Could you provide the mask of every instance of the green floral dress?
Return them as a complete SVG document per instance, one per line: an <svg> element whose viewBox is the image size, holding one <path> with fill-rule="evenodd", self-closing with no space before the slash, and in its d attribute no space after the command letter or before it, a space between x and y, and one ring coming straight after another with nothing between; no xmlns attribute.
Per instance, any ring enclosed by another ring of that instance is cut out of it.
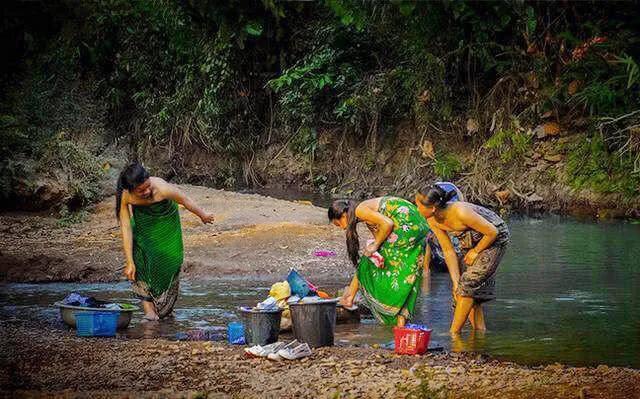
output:
<svg viewBox="0 0 640 399"><path fill-rule="evenodd" d="M419 292L422 278L422 268L419 262L424 249L425 238L429 230L428 224L415 205L403 199L392 197L385 197L380 200L379 212L393 220L394 224L394 229L378 251L384 258L384 268L379 268L367 257L361 257L357 271L360 289L368 307L379 321L386 324L396 324L398 314L411 319Z"/></svg>

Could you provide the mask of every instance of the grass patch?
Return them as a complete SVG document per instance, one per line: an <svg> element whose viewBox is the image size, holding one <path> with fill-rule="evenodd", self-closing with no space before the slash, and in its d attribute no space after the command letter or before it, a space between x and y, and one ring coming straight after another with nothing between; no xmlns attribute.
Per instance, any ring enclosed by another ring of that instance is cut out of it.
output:
<svg viewBox="0 0 640 399"><path fill-rule="evenodd" d="M608 150L604 141L600 135L596 134L579 142L570 149L567 162L567 172L570 185L577 189L591 189L599 193L611 193L620 192L626 197L630 198L640 194L640 174L633 174L633 160L629 157L621 156L617 153Z"/></svg>
<svg viewBox="0 0 640 399"><path fill-rule="evenodd" d="M497 152L503 162L509 162L520 158L530 150L532 142L531 136L518 130L512 129L502 129L493 134L485 144L485 148L493 150Z"/></svg>
<svg viewBox="0 0 640 399"><path fill-rule="evenodd" d="M434 165L434 173L440 178L446 180L450 180L458 173L463 169L461 161L454 155L449 153L448 153L437 156Z"/></svg>

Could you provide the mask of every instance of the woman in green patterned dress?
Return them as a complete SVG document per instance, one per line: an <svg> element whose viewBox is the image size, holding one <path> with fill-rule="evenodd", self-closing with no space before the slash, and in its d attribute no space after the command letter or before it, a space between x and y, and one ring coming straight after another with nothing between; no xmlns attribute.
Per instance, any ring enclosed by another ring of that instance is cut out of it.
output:
<svg viewBox="0 0 640 399"><path fill-rule="evenodd" d="M351 200L336 200L328 210L329 221L345 230L349 257L357 269L348 290L344 294L340 302L347 307L351 307L356 293L360 290L367 305L378 320L383 323L404 326L407 319L412 317L422 278L422 266L419 261L423 254L425 238L429 228L426 221L411 202L395 197L381 197L367 200L359 203ZM376 238L364 248L362 258L359 254L360 247L357 226L358 222L364 222ZM377 252L384 258L383 264L377 265L369 258Z"/></svg>
<svg viewBox="0 0 640 399"><path fill-rule="evenodd" d="M182 205L201 219L203 223L212 223L215 218L199 207L177 187L157 177L151 177L141 164L134 162L127 166L120 174L117 184L115 213L120 222L126 265L124 271L125 276L132 281L132 290L142 301L146 321L155 321L171 313L179 292L179 274L183 259L183 246L178 204Z"/></svg>

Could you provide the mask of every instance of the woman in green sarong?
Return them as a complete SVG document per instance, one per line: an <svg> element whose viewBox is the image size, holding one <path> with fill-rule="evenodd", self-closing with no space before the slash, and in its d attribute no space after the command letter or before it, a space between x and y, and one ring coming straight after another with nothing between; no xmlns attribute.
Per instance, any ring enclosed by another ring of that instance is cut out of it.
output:
<svg viewBox="0 0 640 399"><path fill-rule="evenodd" d="M411 202L395 197L382 197L367 200L359 203L351 200L336 200L328 210L328 217L333 224L346 230L347 249L351 260L357 269L349 288L340 300L343 306L350 307L359 288L366 304L381 323L404 326L407 319L412 317L417 298L419 294L422 276L422 268L420 259L423 254L425 238L429 228L426 221ZM364 221L376 239L365 247L362 258L359 254L359 241L356 224ZM383 264L376 265L371 259L380 254L384 260Z"/></svg>
<svg viewBox="0 0 640 399"><path fill-rule="evenodd" d="M212 223L215 218L199 207L177 187L157 177L151 177L141 164L134 162L127 166L121 173L117 182L116 205L115 211L121 227L126 264L124 271L125 276L132 281L132 290L142 301L146 321L155 321L170 314L177 298L179 290L179 274L183 261L183 244L178 204L182 205L201 219L203 223Z"/></svg>

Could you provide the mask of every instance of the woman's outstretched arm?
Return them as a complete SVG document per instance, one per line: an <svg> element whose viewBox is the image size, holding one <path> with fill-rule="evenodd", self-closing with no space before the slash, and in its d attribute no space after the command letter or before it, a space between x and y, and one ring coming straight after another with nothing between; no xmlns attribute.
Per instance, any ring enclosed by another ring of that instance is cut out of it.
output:
<svg viewBox="0 0 640 399"><path fill-rule="evenodd" d="M164 198L171 199L184 206L188 210L200 218L202 222L206 224L214 222L214 216L206 212L200 207L188 196L180 189L176 186L172 184L163 181L161 188L161 191Z"/></svg>

